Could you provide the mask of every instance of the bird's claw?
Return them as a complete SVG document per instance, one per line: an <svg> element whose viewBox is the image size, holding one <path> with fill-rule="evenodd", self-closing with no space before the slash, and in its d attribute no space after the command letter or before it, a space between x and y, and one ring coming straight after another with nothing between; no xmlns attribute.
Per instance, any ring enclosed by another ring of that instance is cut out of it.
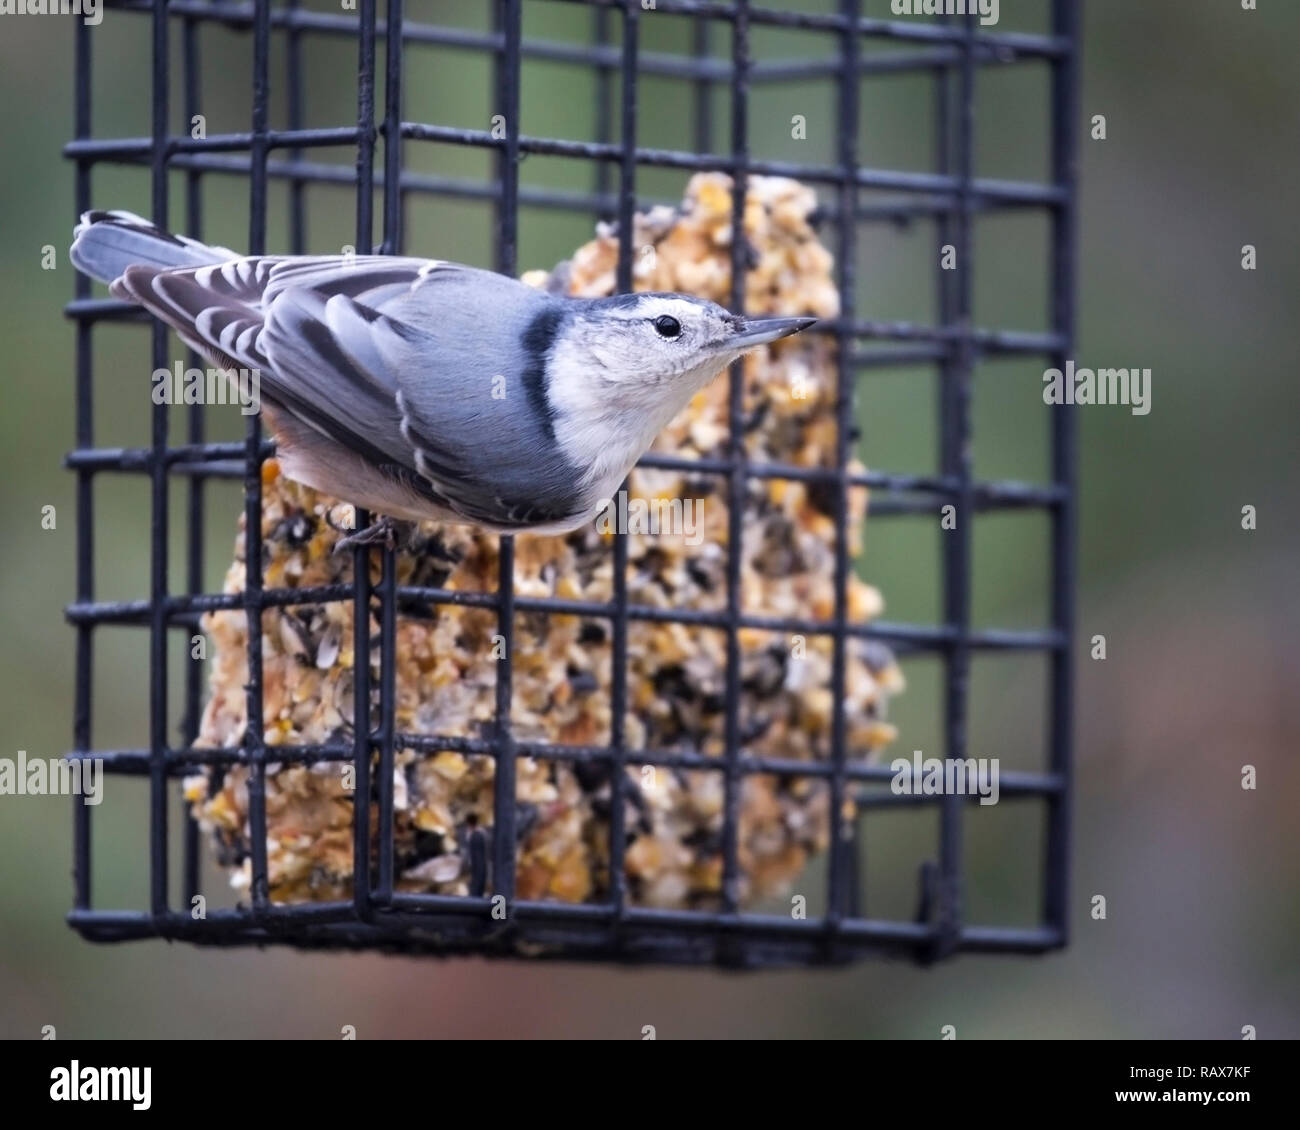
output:
<svg viewBox="0 0 1300 1130"><path fill-rule="evenodd" d="M389 550L395 549L399 541L399 535L405 532L394 519L385 516L380 518L369 526L341 538L335 543L334 552L338 553L350 549L380 545Z"/></svg>

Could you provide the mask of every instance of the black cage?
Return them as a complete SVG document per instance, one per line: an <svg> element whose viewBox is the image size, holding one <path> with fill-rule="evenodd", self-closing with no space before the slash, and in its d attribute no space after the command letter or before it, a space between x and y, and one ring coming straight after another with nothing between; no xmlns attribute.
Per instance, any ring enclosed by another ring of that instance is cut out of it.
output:
<svg viewBox="0 0 1300 1130"><path fill-rule="evenodd" d="M787 175L819 187L827 198L844 316L821 329L838 337L838 468L821 476L837 497L836 608L830 621L773 622L741 613L738 568L729 568L726 612L669 614L727 631L728 655L725 779L724 873L736 875L736 796L742 773L783 768L740 758L737 630L749 625L832 636L836 740L829 763L784 768L830 780L832 827L838 833L843 798L891 776L888 767L848 763L843 746L844 647L854 635L943 656L945 756L966 757L969 658L976 649L1032 650L1050 656L1047 771L1003 774L1002 796L1047 806L1042 920L1035 928L970 926L963 916L962 797L928 798L940 808L940 856L922 868L916 918L896 921L860 915L856 844L833 833L825 913L803 920L740 911L727 883L719 911L675 911L629 906L624 892L622 804L610 806L611 899L598 905L572 905L514 897L514 759L539 752L622 767L627 622L657 613L627 601L625 538L615 540L615 599L582 610L612 624L612 740L607 747L533 749L510 732L510 663L497 679L495 735L463 746L496 757L495 835L478 837L477 886L468 898L394 891L392 766L395 748L392 647L398 591L391 550L356 550L383 554L383 580L308 592L268 588L254 568L241 595L206 592L202 573L204 481L214 476L243 477L249 561L260 561L261 464L273 450L253 416L244 443L207 443L202 413L192 413L187 436L170 435L166 406L155 409L151 446L130 450L96 447L91 393L97 323L143 317L118 302L96 299L82 277L69 310L77 329L75 449L66 460L77 480L77 593L66 613L76 632L75 758L102 758L108 771L148 778L150 905L140 909L101 908L92 898L91 808L74 803L75 928L92 941L161 937L219 944L268 943L445 952L514 953L520 941L541 943L551 957L737 964L841 962L880 949L932 960L958 951L1043 952L1067 942L1076 442L1071 408L1053 409L1050 483L976 482L970 458L972 372L984 356L1030 355L1062 369L1073 347L1075 179L1079 17L1078 0L1051 0L1051 31L1039 35L979 27L977 17L869 18L864 0L839 0L837 11L802 13L735 0L580 0L590 9L592 45L581 48L523 38L523 0L490 3L494 30L481 34L408 19L404 0L358 0L356 11L310 12L293 0L125 0L108 11L152 36L152 122L148 137L96 137L90 95L95 29L76 27L76 130L65 152L75 162L77 212L107 204L93 192L94 170L105 161L150 167L154 221L199 236L199 180L210 173L247 176L251 203L248 251L264 251L269 182L284 179L295 194L314 182L356 183L358 250L403 251L403 205L424 193L489 200L496 213L496 269L514 275L520 204L572 209L619 223L619 289L630 289L638 170L645 166L729 172L739 215L749 174ZM248 718L261 718L260 608L306 601L355 601L357 649L380 649L379 711L371 718L367 665L357 664L356 744L268 751L252 725L240 749L194 750L203 687L195 664L185 678L181 743L173 745L168 708L168 649L209 610L243 607L249 615ZM849 556L844 517L848 489L874 487L873 515L938 511L951 502L964 514L1030 507L1050 514L1051 623L1040 630L976 630L970 625L971 523L963 522L942 541L943 615L940 624L853 624L844 602ZM310 905L276 905L267 890L265 767L272 760L353 760L358 794L378 798L378 851L372 854L369 806L355 806L353 898ZM201 836L184 811L179 906L171 902L170 824L177 819L168 783L202 765L248 765L252 885L246 905L192 918L188 901L199 889ZM938 476L849 471L854 388L861 371L879 363L909 364L938 376L942 469ZM972 325L972 226L982 212L1038 209L1050 218L1050 332L1028 333ZM1049 183L984 179L975 175L974 98L979 69L1031 63L1051 68ZM854 246L860 224L911 222L933 224L939 324L907 325L867 320L855 309ZM747 138L750 87L801 75L832 75L839 91L834 166L753 160ZM504 134L403 119L403 53L449 44L490 55ZM929 74L938 151L930 174L864 167L857 153L859 85L865 75ZM126 603L96 600L93 537L96 475L147 475L152 491L149 594ZM139 749L101 750L92 741L92 660L97 626L136 625L150 637L148 737ZM520 65L534 55L592 66L619 115L602 113L602 137L588 143L521 133ZM172 128L196 111L198 62L204 30L217 24L246 36L253 57L254 109L248 132L194 139ZM359 51L356 125L302 129L302 52L320 36L354 40ZM682 127L694 147L669 151L638 146L638 72L647 69L692 83L697 120ZM498 177L483 183L407 172L403 146L424 139L493 151ZM835 36L839 51L822 60L754 59L749 32L756 26L820 30ZM520 185L519 160L530 153L562 156L591 166L591 192L579 195ZM639 30L657 12L692 18L697 50L677 57L639 51ZM169 485L184 481L188 510L188 592L168 589ZM516 610L563 611L554 601L518 598L512 589L514 539L501 539L499 592L483 596L509 641ZM748 475L797 474L799 469L751 466L734 440L730 459L711 469L738 499ZM314 146L356 146L356 170L306 160ZM288 122L278 129L269 121L271 80L286 83ZM171 207L169 169L186 174L188 214ZM730 122L713 121L709 91L729 89ZM153 326L152 366L170 364L165 330ZM742 298L742 239L733 247L733 298ZM739 366L731 372L732 426L739 434ZM956 247L957 270L938 270L938 247ZM688 756L637 756L653 764L692 765ZM863 204L863 190L890 192L886 204ZM492 894L505 896L506 920L492 917ZM288 53L284 72L271 66L278 41ZM426 600L464 600L463 593L421 592ZM385 52L384 88L376 83L376 55ZM382 629L369 639L372 600ZM179 68L182 107L169 93Z"/></svg>

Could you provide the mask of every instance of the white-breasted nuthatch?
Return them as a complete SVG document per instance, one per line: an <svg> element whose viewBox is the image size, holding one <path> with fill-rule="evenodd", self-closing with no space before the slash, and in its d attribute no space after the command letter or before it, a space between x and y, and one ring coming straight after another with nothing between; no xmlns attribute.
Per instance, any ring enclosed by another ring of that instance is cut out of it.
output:
<svg viewBox="0 0 1300 1130"><path fill-rule="evenodd" d="M258 371L264 416L277 441L277 455L286 476L387 517L465 522L493 532L565 533L594 518L657 435L693 396L746 350L801 331L817 320L809 317L746 318L705 300L679 294L645 293L579 300L545 293L500 274L447 262L388 256L245 256L164 232L130 212L86 212L76 230L70 258L79 270L109 284L112 295L145 307L218 368Z"/></svg>

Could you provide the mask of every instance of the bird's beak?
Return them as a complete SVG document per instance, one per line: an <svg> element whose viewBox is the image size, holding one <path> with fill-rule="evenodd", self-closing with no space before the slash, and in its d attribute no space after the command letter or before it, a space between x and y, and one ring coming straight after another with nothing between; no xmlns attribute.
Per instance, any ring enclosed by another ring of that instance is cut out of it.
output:
<svg viewBox="0 0 1300 1130"><path fill-rule="evenodd" d="M726 341L727 349L746 349L771 342L797 333L814 325L818 319L809 317L759 318L736 317L736 332Z"/></svg>

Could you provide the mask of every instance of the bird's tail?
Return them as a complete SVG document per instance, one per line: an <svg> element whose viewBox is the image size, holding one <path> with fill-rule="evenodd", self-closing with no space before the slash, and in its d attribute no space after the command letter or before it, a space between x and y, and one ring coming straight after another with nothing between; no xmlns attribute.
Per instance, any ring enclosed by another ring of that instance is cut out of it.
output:
<svg viewBox="0 0 1300 1130"><path fill-rule="evenodd" d="M124 275L129 266L146 266L161 270L201 266L229 261L240 256L225 248L208 246L198 241L164 232L145 219L125 211L91 211L83 214L74 232L74 240L70 252L71 261L78 270L102 282L112 284Z"/></svg>

